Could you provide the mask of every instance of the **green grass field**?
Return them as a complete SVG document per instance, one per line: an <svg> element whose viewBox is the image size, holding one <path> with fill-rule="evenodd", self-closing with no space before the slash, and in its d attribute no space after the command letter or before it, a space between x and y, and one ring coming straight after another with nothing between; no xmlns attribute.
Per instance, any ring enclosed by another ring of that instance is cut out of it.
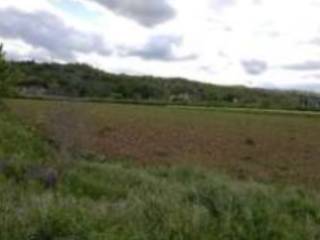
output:
<svg viewBox="0 0 320 240"><path fill-rule="evenodd" d="M169 165L184 164L198 165L211 168L238 178L263 182L272 182L291 185L300 185L319 190L320 184L320 160L320 114L316 113L293 112L283 111L243 110L211 108L170 107L129 105L96 103L77 103L50 101L7 100L7 104L12 111L21 117L26 123L39 131L42 135L61 146L61 151L66 152L73 148L86 153L96 153L106 156L111 159L119 158L132 160L141 165Z"/></svg>
<svg viewBox="0 0 320 240"><path fill-rule="evenodd" d="M0 114L0 240L58 240L62 239L93 240L202 240L304 240L320 239L320 207L318 194L297 188L263 184L250 181L233 180L213 170L201 167L176 165L166 166L152 165L138 166L128 159L120 160L112 160L108 157L94 155L86 156L66 155L50 138L39 136L37 128L27 126L13 115L3 110ZM44 102L14 102L9 104L21 110L23 106L30 106L25 111L37 119L49 105ZM123 108L126 117L131 106L99 106L110 110L114 113L113 118L121 116L114 114ZM57 172L55 185L49 186L45 184L51 175L46 170ZM157 117L171 110L138 108L137 112L159 111ZM70 104L65 105L70 111ZM43 103L46 107L40 110ZM182 115L189 114L181 111ZM82 112L84 106L80 104ZM60 138L64 134L57 134ZM76 147L72 143L69 147ZM46 122L48 118L41 119Z"/></svg>

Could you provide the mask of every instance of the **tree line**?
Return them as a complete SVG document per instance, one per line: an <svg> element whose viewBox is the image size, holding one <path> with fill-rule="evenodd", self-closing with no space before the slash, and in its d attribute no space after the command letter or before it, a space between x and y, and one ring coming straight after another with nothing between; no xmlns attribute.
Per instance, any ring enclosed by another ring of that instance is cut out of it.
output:
<svg viewBox="0 0 320 240"><path fill-rule="evenodd" d="M0 48L0 96L4 97L13 96L36 97L54 97L85 98L117 101L147 103L196 105L209 106L244 107L253 108L276 109L305 110L320 110L320 95L312 93L292 91L283 91L247 88L242 86L238 86L228 87L191 81L180 78L164 78L149 76L131 76L124 74L113 74L102 71L85 64L78 64L38 63L33 61L15 62L8 63L5 59L2 45Z"/></svg>

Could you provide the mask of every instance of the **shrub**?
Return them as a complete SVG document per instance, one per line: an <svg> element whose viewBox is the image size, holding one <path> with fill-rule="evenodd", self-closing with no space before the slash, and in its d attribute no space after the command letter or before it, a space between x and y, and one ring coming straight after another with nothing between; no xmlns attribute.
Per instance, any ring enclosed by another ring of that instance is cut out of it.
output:
<svg viewBox="0 0 320 240"><path fill-rule="evenodd" d="M4 45L0 44L0 98L3 97L7 97L15 94L15 82L17 79L17 72L14 71L13 67L8 64L5 59L5 55L3 51L3 46Z"/></svg>

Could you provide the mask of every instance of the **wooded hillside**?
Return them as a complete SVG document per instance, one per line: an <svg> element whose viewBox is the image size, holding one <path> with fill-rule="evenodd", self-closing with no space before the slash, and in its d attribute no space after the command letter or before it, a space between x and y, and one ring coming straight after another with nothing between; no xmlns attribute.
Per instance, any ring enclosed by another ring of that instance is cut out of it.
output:
<svg viewBox="0 0 320 240"><path fill-rule="evenodd" d="M277 91L258 89L251 89L240 86L226 87L190 81L178 78L167 79L149 76L131 76L122 74L118 75L104 72L82 64L69 64L65 65L54 63L47 63L41 64L33 62L20 62L16 63L11 63L18 69L21 74L18 86L21 94L28 96L52 96L98 98L108 100L112 100L149 102L169 104L178 104L241 107L306 110L320 110L320 96L315 94L289 91Z"/></svg>

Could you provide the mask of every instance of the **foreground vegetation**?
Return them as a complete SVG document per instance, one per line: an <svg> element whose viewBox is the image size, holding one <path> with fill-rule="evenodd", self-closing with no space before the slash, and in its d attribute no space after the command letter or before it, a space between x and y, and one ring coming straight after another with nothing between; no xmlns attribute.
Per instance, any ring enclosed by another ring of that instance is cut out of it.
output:
<svg viewBox="0 0 320 240"><path fill-rule="evenodd" d="M34 240L55 239L149 239L157 240L178 239L241 239L252 240L320 239L320 208L318 196L296 189L268 186L251 182L243 183L230 180L211 171L189 166L171 167L139 167L129 161L112 161L96 156L74 156L74 159L66 159L52 160L57 156L46 142L37 136L33 129L27 128L13 117L2 111L0 115L0 157L1 161L0 176L0 240L13 240L30 239ZM28 174L32 171L36 173L45 169L51 169L57 172L55 184L49 185L45 183L51 175L45 174L38 178L39 174Z"/></svg>

